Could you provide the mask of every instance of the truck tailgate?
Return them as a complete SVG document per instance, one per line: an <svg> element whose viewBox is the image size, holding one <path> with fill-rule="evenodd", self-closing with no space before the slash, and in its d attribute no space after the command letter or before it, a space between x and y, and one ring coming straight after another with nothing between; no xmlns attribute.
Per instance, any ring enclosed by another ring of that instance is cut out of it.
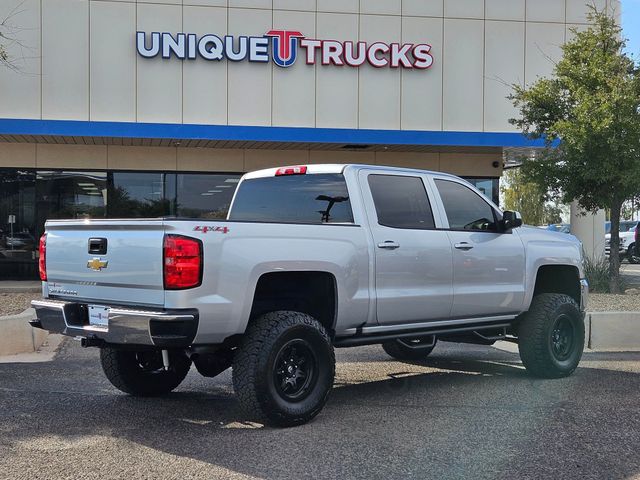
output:
<svg viewBox="0 0 640 480"><path fill-rule="evenodd" d="M162 306L164 302L163 277L163 244L164 228L162 220L92 220L89 224L82 221L49 221L46 225L47 237L46 244L47 290L51 298L77 299L118 304L133 304L141 306Z"/></svg>

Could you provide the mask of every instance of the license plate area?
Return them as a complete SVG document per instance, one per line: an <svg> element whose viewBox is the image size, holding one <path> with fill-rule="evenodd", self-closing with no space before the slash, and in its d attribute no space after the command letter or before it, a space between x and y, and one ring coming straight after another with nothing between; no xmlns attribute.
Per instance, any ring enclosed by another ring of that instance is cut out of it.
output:
<svg viewBox="0 0 640 480"><path fill-rule="evenodd" d="M104 330L108 330L109 316L109 307L97 305L88 305L87 309L89 325L91 327L98 328Z"/></svg>

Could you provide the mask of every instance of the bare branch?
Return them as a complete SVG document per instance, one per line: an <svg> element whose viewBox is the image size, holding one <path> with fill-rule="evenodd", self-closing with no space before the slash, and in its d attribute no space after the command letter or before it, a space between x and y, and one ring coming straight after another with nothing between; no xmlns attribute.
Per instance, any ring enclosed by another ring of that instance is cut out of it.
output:
<svg viewBox="0 0 640 480"><path fill-rule="evenodd" d="M20 34L24 31L29 29L18 26L12 21L19 15L27 11L23 6L26 0L23 0L14 6L14 8L0 22L0 65L18 73L24 73L24 67L27 61L34 58L38 58L34 53L35 49L24 43L20 38ZM17 52L14 54L10 52Z"/></svg>

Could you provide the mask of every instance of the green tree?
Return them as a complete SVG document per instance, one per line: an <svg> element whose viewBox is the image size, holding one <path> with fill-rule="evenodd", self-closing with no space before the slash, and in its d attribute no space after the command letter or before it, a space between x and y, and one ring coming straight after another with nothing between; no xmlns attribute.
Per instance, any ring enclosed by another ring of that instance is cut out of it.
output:
<svg viewBox="0 0 640 480"><path fill-rule="evenodd" d="M640 193L640 72L631 58L624 53L625 42L620 28L611 16L592 8L588 17L590 25L585 31L572 31L574 38L563 46L563 58L555 65L553 78L543 78L526 87L515 85L511 97L521 116L510 121L531 138L544 138L548 147L534 160L527 160L523 165L523 175L566 203L575 199L584 210L610 209L612 228L609 268L609 283L611 292L619 292L619 222L623 203Z"/></svg>
<svg viewBox="0 0 640 480"><path fill-rule="evenodd" d="M517 211L521 213L524 223L531 225L541 225L547 222L545 208L545 192L535 183L525 178L522 172L519 168L514 168L506 171L504 175L504 181L501 187L503 198L504 207L506 210Z"/></svg>

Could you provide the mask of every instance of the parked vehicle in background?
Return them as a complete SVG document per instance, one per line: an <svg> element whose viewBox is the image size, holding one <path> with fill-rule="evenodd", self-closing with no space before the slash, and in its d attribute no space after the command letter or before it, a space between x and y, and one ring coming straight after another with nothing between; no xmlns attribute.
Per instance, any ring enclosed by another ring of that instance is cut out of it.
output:
<svg viewBox="0 0 640 480"><path fill-rule="evenodd" d="M7 249L24 250L32 250L35 246L36 241L34 237L30 233L26 232L17 232L12 235L10 234L5 237L5 244Z"/></svg>
<svg viewBox="0 0 640 480"><path fill-rule="evenodd" d="M114 386L131 395L156 395L170 392L182 382L193 363L200 374L212 378L233 365L233 385L241 405L254 419L282 426L302 424L321 411L334 382L335 364L334 348L378 344L393 358L411 362L426 358L439 340L490 345L499 339L518 343L522 363L532 375L547 378L567 377L577 368L584 346L584 312L588 294L580 245L575 237L524 226L517 212L502 212L464 179L442 173L364 165L311 165L268 169L246 174L240 181L226 221L169 218L133 220L48 221L40 246L40 269L45 299L32 302L37 316L33 326L82 339L82 346L100 347L103 371Z"/></svg>
<svg viewBox="0 0 640 480"><path fill-rule="evenodd" d="M620 260L626 258L630 264L636 264L640 263L640 258L636 246L638 245L637 240L637 228L638 222L632 222L635 224L629 229L629 222L624 222L626 231L621 231L619 235L620 240L619 249ZM610 251L611 234L607 233L605 236L605 254L609 257Z"/></svg>
<svg viewBox="0 0 640 480"><path fill-rule="evenodd" d="M571 233L571 231L570 224L561 223L559 224L551 224L546 227L547 230L554 231L562 233L567 233L567 234Z"/></svg>
<svg viewBox="0 0 640 480"><path fill-rule="evenodd" d="M635 232L635 228L638 223L638 221L631 221L623 220L625 221L620 221L620 228L619 232L622 233L634 230ZM610 234L611 232L611 223L612 222L609 221L605 222L605 234Z"/></svg>

